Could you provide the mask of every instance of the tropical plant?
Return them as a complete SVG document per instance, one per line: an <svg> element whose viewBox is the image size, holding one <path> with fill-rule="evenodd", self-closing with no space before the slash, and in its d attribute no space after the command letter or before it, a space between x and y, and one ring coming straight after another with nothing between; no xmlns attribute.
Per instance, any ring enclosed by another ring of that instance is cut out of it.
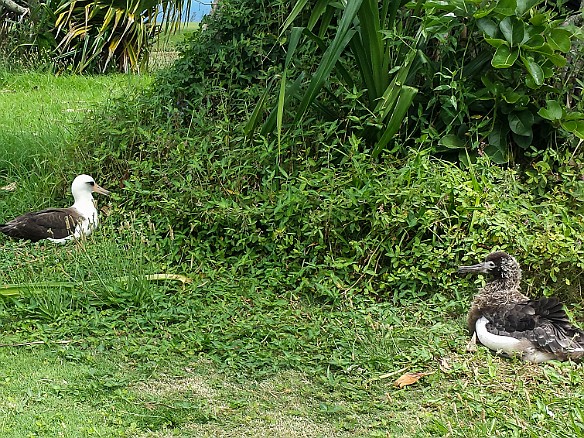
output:
<svg viewBox="0 0 584 438"><path fill-rule="evenodd" d="M526 153L529 149L542 150L551 143L551 133L563 132L582 137L584 117L561 103L563 92L556 82L557 74L565 67L572 40L582 35L578 28L566 25L557 10L536 8L543 0L499 0L486 3L472 0L414 2L357 0L342 2L322 0L313 5L306 0L299 0L281 29L281 39L288 39L288 51L280 81L279 91L268 88L250 119L246 132L250 135L259 124L271 94L278 100L260 131L264 135L277 130L279 140L284 128L300 124L309 111L314 111L315 117L344 119L371 144L374 157L386 148L401 127L405 133L391 150L395 151L410 138L429 143L436 152L461 151L464 158L468 149L491 156L495 162L507 162L514 152ZM299 63L299 48L312 44L322 55L317 69L303 69L294 80L289 79ZM407 115L417 124L414 128L403 123ZM287 114L291 114L291 122L286 126ZM298 20L302 26L291 27ZM347 102L356 102L348 108Z"/></svg>
<svg viewBox="0 0 584 438"><path fill-rule="evenodd" d="M295 110L294 123L299 123L312 106L318 106L322 112L339 115L339 107L332 102L323 103L317 99L323 89L334 95L329 77L334 72L345 88L345 94L358 94L359 104L369 116L363 123L362 134L376 144L373 154L378 155L397 132L418 90L412 85L419 64L419 54L426 41L425 35L418 30L416 14L420 10L418 5L412 10L400 9L405 2L388 0L380 2L372 0L357 0L341 3L330 0L320 0L314 7L306 0L299 0L282 28L282 35L305 10L312 11L305 26L293 27L289 38L289 46L281 81L278 104L262 127L262 135L272 131L277 123L279 136L281 134L284 109L290 109L291 98L297 98L300 102ZM302 74L291 84L286 83L294 60L294 56L303 37L304 44L313 43L323 52L322 59L317 69L308 76ZM257 126L263 105L267 99L262 99L246 128L248 135ZM332 22L336 24L336 33L330 37L329 28ZM401 32L394 32L399 28Z"/></svg>
<svg viewBox="0 0 584 438"><path fill-rule="evenodd" d="M474 139L493 160L500 162L508 162L511 153L532 150L542 150L548 147L553 133L559 129L584 139L584 115L568 108L562 101L565 94L557 78L567 62L566 55L571 51L572 41L582 33L575 26L568 26L555 10L536 9L541 0L501 0L484 4L471 2L451 2L446 6L438 1L431 6L436 10L447 10L468 19L468 33L477 37L479 43L473 46L468 44L463 48L470 54L479 50L490 55L479 63L479 69L472 65L480 56L464 64L460 73L454 78L447 78L451 83L464 81L464 87L470 91L465 103L457 107L458 102L447 103L441 108L442 119L465 125L463 129L441 138L443 146L452 147L469 146L467 138ZM467 111L466 118L463 123L456 116L460 107ZM452 89L447 85L440 85L436 91Z"/></svg>
<svg viewBox="0 0 584 438"><path fill-rule="evenodd" d="M56 46L54 36L49 30L52 26L45 5L35 2L25 7L8 0L8 6L0 0L0 62L7 67L28 67L32 65L49 61L51 52Z"/></svg>
<svg viewBox="0 0 584 438"><path fill-rule="evenodd" d="M46 3L29 2L26 13L17 17L18 12L0 7L0 48L5 47L2 52L15 53L25 58L36 52L48 52L59 70L103 72L109 69L127 72L132 71L137 72L143 70L148 62L150 46L158 32L165 26L167 30L176 28L184 15L188 16L190 9L190 3L183 0L112 0L47 0Z"/></svg>
<svg viewBox="0 0 584 438"><path fill-rule="evenodd" d="M121 0L108 1L102 0L61 0L54 7L56 38L58 42L56 59L63 61L77 72L81 72L89 68L99 71L105 71L113 64L120 71L140 71L147 66L150 42L160 28L156 21L161 9L164 17L163 23L175 23L180 21L184 10L188 14L189 3L182 0L133 0L129 1Z"/></svg>

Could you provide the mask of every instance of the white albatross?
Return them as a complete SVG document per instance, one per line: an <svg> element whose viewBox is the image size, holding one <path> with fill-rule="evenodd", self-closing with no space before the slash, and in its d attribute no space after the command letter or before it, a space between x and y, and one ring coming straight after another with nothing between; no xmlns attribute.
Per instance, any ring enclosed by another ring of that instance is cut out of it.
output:
<svg viewBox="0 0 584 438"><path fill-rule="evenodd" d="M72 183L71 190L75 203L69 208L51 208L35 212L27 213L17 217L4 224L0 224L0 231L10 237L29 240L35 242L45 239L58 243L63 243L69 240L89 235L98 225L98 212L92 194L94 192L109 195L109 191L99 186L91 176L83 174L76 177Z"/></svg>

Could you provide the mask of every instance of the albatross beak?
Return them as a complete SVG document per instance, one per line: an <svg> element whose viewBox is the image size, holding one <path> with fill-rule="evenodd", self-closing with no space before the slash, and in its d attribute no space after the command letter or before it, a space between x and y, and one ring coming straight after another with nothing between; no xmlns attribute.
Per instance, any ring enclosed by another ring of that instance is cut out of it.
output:
<svg viewBox="0 0 584 438"><path fill-rule="evenodd" d="M459 267L457 272L460 273L483 273L485 274L489 272L489 266L484 262L482 263L481 263L469 266L461 266Z"/></svg>
<svg viewBox="0 0 584 438"><path fill-rule="evenodd" d="M96 192L105 195L109 195L110 193L109 191L103 188L96 183L94 183L92 192Z"/></svg>

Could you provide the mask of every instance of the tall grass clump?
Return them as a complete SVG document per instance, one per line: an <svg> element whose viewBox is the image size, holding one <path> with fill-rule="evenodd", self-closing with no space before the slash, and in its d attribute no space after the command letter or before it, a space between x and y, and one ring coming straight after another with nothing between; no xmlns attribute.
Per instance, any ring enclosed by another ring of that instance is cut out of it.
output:
<svg viewBox="0 0 584 438"><path fill-rule="evenodd" d="M519 166L493 164L502 161L487 151L488 130L474 136L458 132L469 143L464 147L451 136L414 127L444 126L445 134L459 124L452 119L442 126L435 109L448 107L439 98L427 113L421 100L392 137L393 153L376 143L384 128L364 113L361 97L365 90L356 79L350 88L331 75L299 120L289 120L287 105L302 102L302 96L294 93L295 82L280 82L273 93L274 79L298 73L300 79L318 70L318 50L300 44L299 31L281 32L291 14L290 4L268 9L262 0L240 2L223 1L219 13L209 18L183 49L182 58L162 75L149 93L115 103L108 111L92 114L81 142L93 147L92 165L123 185L119 214L139 210L139 218L153 230L153 238L172 264L186 270L228 269L235 275L257 278L269 275L283 292L301 293L333 301L354 292L393 300L431 296L458 297L460 281L451 275L457 263L500 247L519 256L531 277L547 293L555 289L576 300L580 279L583 228L579 204L582 194L582 161L576 141L558 124L557 136L568 140L558 147L528 146ZM466 105L488 101L500 105L483 113L492 116L507 104L475 93L460 68L454 77L462 88L448 101ZM437 5L431 14L437 27L427 43L438 44L437 35L450 35L456 19ZM322 50L337 37L328 30L316 34L313 14L295 9L295 19L304 20L317 38L302 30ZM452 54L431 67L419 65L412 80L432 70L432 78L445 78L449 60L459 59ZM274 116L278 133L254 131L249 121ZM332 30L344 20L331 5L328 21ZM348 62L335 68L344 77L354 73ZM438 96L447 89L431 81L424 85L436 90ZM398 9L395 15L415 19L409 10ZM459 40L450 36L447 42L460 51ZM525 67L507 66L509 75ZM284 40L297 45L286 53ZM508 125L517 128L517 119L507 117ZM469 112L467 121L477 122L476 113ZM341 112L324 111L329 103ZM506 142L515 138L511 131L504 135ZM365 134L365 122L376 128ZM268 102L277 105L270 115ZM434 45L437 55L445 46ZM349 53L343 61L356 59ZM487 14L504 13L494 9Z"/></svg>

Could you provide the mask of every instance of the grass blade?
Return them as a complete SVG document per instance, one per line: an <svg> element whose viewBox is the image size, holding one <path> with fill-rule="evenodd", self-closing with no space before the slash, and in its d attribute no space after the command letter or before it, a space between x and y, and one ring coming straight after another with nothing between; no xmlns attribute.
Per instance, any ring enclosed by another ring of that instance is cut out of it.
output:
<svg viewBox="0 0 584 438"><path fill-rule="evenodd" d="M280 34L281 36L302 11L305 7L308 1L309 0L299 0L295 5L289 16L287 18L283 25Z"/></svg>
<svg viewBox="0 0 584 438"><path fill-rule="evenodd" d="M395 106L392 112L392 116L381 138L376 145L372 154L373 157L377 157L389 142L399 129L411 105L414 98L418 91L417 89L409 86L402 86L397 97Z"/></svg>
<svg viewBox="0 0 584 438"><path fill-rule="evenodd" d="M278 153L278 158L280 157L281 139L282 127L284 107L285 103L286 91L286 80L287 72L285 69L282 75L279 94L277 108L277 131Z"/></svg>
<svg viewBox="0 0 584 438"><path fill-rule="evenodd" d="M40 282L36 283L16 284L6 284L0 286L0 296L6 297L15 296L19 296L24 292L31 289L47 289L66 288L70 289L74 288L77 284L70 282Z"/></svg>
<svg viewBox="0 0 584 438"><path fill-rule="evenodd" d="M10 284L0 285L0 297L20 296L25 292L32 289L55 289L60 288L73 289L83 284L96 284L102 281L96 280L97 281L81 282L62 282L52 281L17 284ZM114 278L115 281L123 282L125 283L129 281L133 278L142 278L148 281L178 281L184 284L183 285L192 283L192 279L184 275L178 274L156 273L158 274L149 274L142 277L134 277L126 276Z"/></svg>
<svg viewBox="0 0 584 438"><path fill-rule="evenodd" d="M287 86L285 96L284 98L285 106L291 99L299 94L302 82L304 79L304 74L301 74L293 83ZM261 130L260 134L264 136L273 131L276 124L277 118L277 112L278 108L275 107L270 114L264 123Z"/></svg>

